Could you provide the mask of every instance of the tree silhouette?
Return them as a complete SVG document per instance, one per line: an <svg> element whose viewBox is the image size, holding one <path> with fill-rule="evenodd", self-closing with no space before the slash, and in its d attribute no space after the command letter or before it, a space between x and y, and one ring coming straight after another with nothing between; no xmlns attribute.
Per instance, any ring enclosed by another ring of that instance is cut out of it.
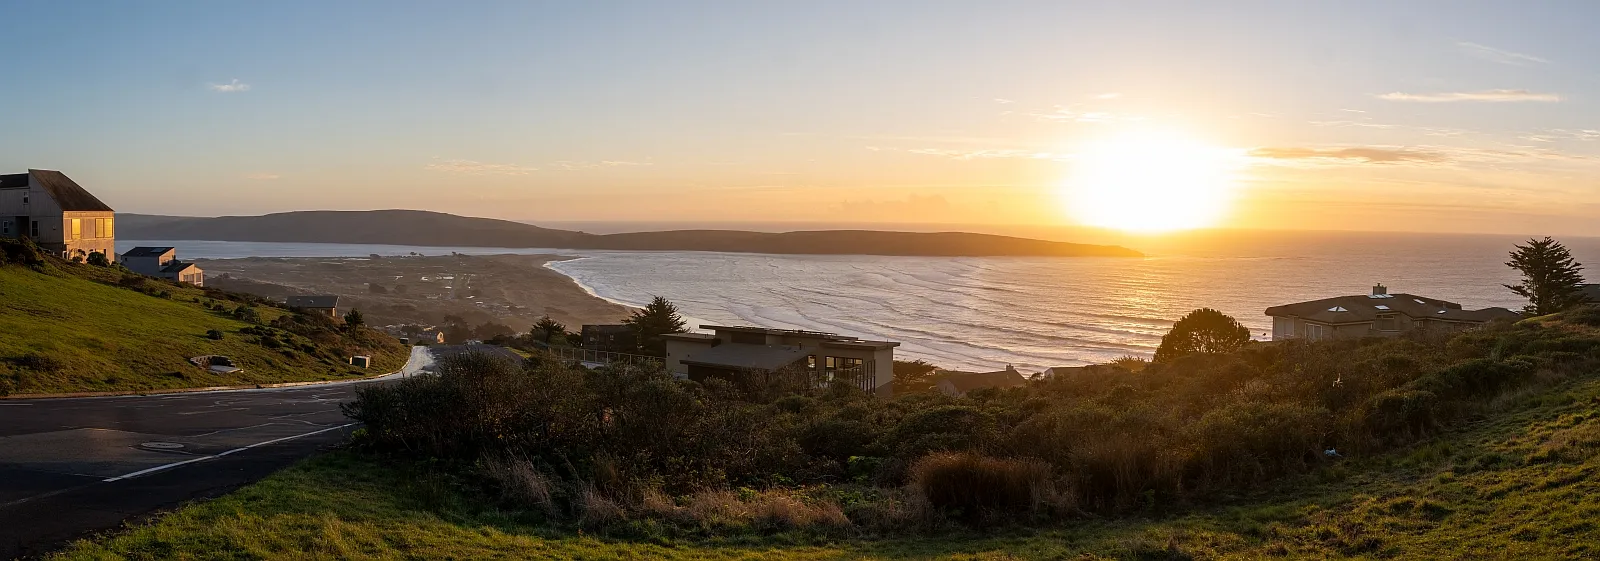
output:
<svg viewBox="0 0 1600 561"><path fill-rule="evenodd" d="M637 349L641 352L656 356L665 356L665 344L661 336L665 334L686 332L685 323L674 304L663 297L658 296L642 309L634 311L623 323L628 326L635 336Z"/></svg>
<svg viewBox="0 0 1600 561"><path fill-rule="evenodd" d="M364 315L357 309L353 309L344 315L344 322L347 329L353 330L364 325Z"/></svg>
<svg viewBox="0 0 1600 561"><path fill-rule="evenodd" d="M550 344L555 337L560 336L564 336L566 332L566 327L549 316L545 316L540 318L536 324L531 328L531 334L541 338L546 344Z"/></svg>
<svg viewBox="0 0 1600 561"><path fill-rule="evenodd" d="M1539 240L1530 239L1527 245L1516 245L1506 265L1521 272L1524 280L1518 285L1503 285L1514 292L1530 301L1523 311L1530 315L1543 315L1557 312L1585 302L1582 286L1583 278L1580 273L1582 266L1574 260L1569 250L1562 244L1549 237Z"/></svg>
<svg viewBox="0 0 1600 561"><path fill-rule="evenodd" d="M1201 308L1191 312L1179 320L1163 338L1155 354L1153 361L1158 363L1169 362L1182 356L1199 353L1224 353L1238 350L1250 341L1250 331L1232 317L1210 308Z"/></svg>

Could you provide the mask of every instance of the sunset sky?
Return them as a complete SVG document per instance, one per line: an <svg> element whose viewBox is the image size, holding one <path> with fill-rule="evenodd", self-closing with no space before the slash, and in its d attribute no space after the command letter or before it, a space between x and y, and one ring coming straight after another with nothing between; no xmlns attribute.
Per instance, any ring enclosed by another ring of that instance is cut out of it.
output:
<svg viewBox="0 0 1600 561"><path fill-rule="evenodd" d="M1118 179L1129 172L1161 187L1133 198L1147 205L1217 206L1190 226L1600 235L1600 3L1592 2L675 2L25 2L0 3L0 172L60 168L122 212L209 215L312 209L416 208L520 220L805 221L1072 225L1089 222L1073 186L1088 181L1091 195L1127 195ZM1226 186L1196 196L1192 169L1223 166ZM1111 199L1112 227L1144 226Z"/></svg>

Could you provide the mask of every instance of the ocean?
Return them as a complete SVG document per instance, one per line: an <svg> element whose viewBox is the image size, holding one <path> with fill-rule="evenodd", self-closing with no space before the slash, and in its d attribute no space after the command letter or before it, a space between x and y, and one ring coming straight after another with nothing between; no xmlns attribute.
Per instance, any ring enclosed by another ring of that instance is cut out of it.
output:
<svg viewBox="0 0 1600 561"><path fill-rule="evenodd" d="M1374 283L1384 283L1392 293L1409 293L1459 302L1467 308L1498 306L1519 309L1524 302L1501 285L1516 282L1517 273L1503 265L1513 244L1525 238L1502 236L1357 233L1227 232L1157 240L1131 246L1148 254L1146 258L957 258L775 255L696 252L638 252L547 249L460 248L236 242L160 242L182 247L183 257L214 258L257 256L345 256L466 253L477 254L562 254L577 258L547 264L599 297L638 307L658 295L673 301L693 324L732 324L823 331L901 342L896 358L921 359L952 369L998 369L1010 364L1025 372L1108 361L1126 355L1149 357L1172 322L1194 308L1211 307L1238 318L1258 338L1266 338L1272 322L1263 312L1268 306L1339 295L1367 293ZM1580 262L1600 261L1600 238L1564 239ZM128 241L125 245L151 245L156 242Z"/></svg>

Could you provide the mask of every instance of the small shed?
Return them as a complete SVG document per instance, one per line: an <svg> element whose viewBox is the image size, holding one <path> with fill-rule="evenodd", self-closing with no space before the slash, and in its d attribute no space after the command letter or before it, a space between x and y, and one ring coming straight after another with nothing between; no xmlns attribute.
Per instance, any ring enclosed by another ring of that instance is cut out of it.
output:
<svg viewBox="0 0 1600 561"><path fill-rule="evenodd" d="M338 318L339 295L304 295L302 296L291 296L287 298L286 303L290 308L300 309L310 313L322 314L332 318Z"/></svg>

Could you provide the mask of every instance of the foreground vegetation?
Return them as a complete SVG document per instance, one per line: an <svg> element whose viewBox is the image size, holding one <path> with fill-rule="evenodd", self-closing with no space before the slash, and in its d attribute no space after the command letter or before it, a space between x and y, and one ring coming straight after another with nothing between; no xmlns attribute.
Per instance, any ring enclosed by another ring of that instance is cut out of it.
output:
<svg viewBox="0 0 1600 561"><path fill-rule="evenodd" d="M427 463L399 462L363 451L344 451L313 459L223 498L193 506L103 540L79 542L59 556L64 559L271 558L491 558L836 559L859 558L1046 559L1070 557L1152 559L1297 557L1480 558L1576 558L1596 555L1600 493L1600 380L1587 375L1499 398L1498 412L1446 431L1438 437L1385 454L1347 461L1179 513L1072 519L1025 529L1016 525L982 531L956 529L928 533L797 530L751 525L698 535L670 535L643 522L635 536L597 535L574 526L550 523L542 514L507 506L456 473Z"/></svg>
<svg viewBox="0 0 1600 561"><path fill-rule="evenodd" d="M77 544L68 556L287 556L302 551L337 557L931 557L1054 558L1081 554L1117 558L1253 557L1571 557L1595 555L1600 497L1600 308L1584 308L1452 336L1247 346L1233 352L1191 354L1147 365L1130 364L959 399L925 393L878 401L841 387L805 395L765 391L749 384L695 383L623 368L590 371L536 358L521 366L473 355L442 363L440 375L365 390L346 412L367 425L347 451L314 460L224 499L199 505L105 542Z"/></svg>
<svg viewBox="0 0 1600 561"><path fill-rule="evenodd" d="M0 254L0 376L0 395L96 391L146 390L320 380L363 376L396 369L404 364L409 351L392 338L366 328L347 329L326 318L295 313L260 299L134 275L116 267L67 262L46 257L18 242L6 242ZM233 374L218 374L190 363L189 357L224 354L244 370ZM360 369L347 365L349 355L372 355L372 368Z"/></svg>

